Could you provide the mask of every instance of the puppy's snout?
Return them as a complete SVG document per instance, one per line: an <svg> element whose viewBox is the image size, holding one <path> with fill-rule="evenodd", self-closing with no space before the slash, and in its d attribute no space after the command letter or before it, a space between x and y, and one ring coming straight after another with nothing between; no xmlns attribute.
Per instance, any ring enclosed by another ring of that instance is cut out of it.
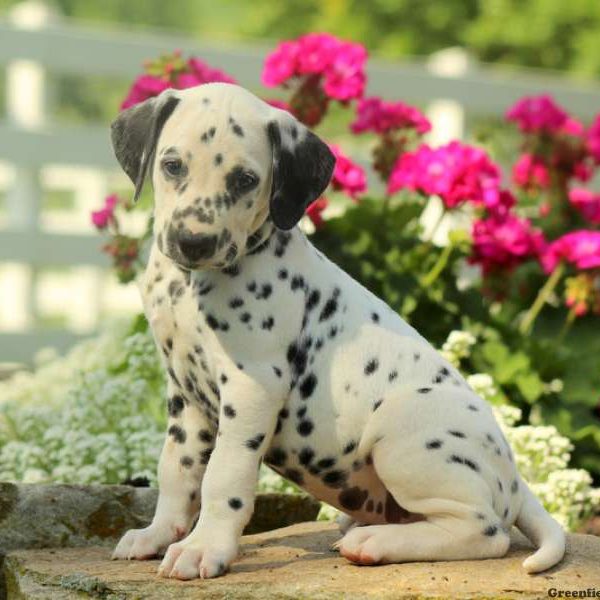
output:
<svg viewBox="0 0 600 600"><path fill-rule="evenodd" d="M194 262L203 259L211 258L215 253L217 242L217 235L191 234L181 234L178 238L177 242L181 253L187 260Z"/></svg>

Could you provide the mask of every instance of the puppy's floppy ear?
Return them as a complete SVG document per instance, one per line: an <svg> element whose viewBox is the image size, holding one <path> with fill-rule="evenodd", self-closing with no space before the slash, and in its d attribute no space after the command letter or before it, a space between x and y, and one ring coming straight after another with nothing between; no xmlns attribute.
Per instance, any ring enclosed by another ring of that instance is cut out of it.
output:
<svg viewBox="0 0 600 600"><path fill-rule="evenodd" d="M273 161L272 187L270 201L270 215L276 227L283 230L289 230L299 221L308 206L321 195L329 183L335 166L335 157L327 145L290 114L282 110L272 109L277 116L267 124L267 132L272 147Z"/></svg>
<svg viewBox="0 0 600 600"><path fill-rule="evenodd" d="M111 137L114 153L122 168L135 185L134 201L138 199L141 192L148 169L153 159L159 137L164 125L175 109L180 100L169 91L155 98L149 99L123 111L111 126Z"/></svg>

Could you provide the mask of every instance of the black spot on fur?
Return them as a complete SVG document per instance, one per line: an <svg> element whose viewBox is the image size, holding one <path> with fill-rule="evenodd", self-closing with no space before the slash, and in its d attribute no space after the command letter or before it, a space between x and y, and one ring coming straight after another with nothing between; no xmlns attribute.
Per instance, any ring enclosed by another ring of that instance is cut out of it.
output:
<svg viewBox="0 0 600 600"><path fill-rule="evenodd" d="M241 499L237 497L233 497L228 499L228 505L234 510L238 510L242 508L243 507L243 503Z"/></svg>
<svg viewBox="0 0 600 600"><path fill-rule="evenodd" d="M322 478L323 483L329 487L336 488L343 487L346 482L348 476L347 472L340 470L333 470L324 474Z"/></svg>
<svg viewBox="0 0 600 600"><path fill-rule="evenodd" d="M356 511L360 509L368 498L368 491L356 486L343 490L339 495L339 501L342 507L351 511Z"/></svg>
<svg viewBox="0 0 600 600"><path fill-rule="evenodd" d="M168 402L168 412L171 417L176 417L180 415L183 410L185 404L182 396L178 395L174 395Z"/></svg>
<svg viewBox="0 0 600 600"><path fill-rule="evenodd" d="M207 430L204 430L204 429L199 431L198 435L198 439L203 442L206 443L211 443L214 439L212 434Z"/></svg>
<svg viewBox="0 0 600 600"><path fill-rule="evenodd" d="M223 406L223 412L225 416L229 418L234 418L236 415L236 411L231 405L227 404Z"/></svg>
<svg viewBox="0 0 600 600"><path fill-rule="evenodd" d="M491 537L495 536L498 532L498 527L494 525L489 525L482 533L486 536Z"/></svg>
<svg viewBox="0 0 600 600"><path fill-rule="evenodd" d="M288 275L288 273L287 269L280 269L278 272L278 279L283 280L287 279Z"/></svg>
<svg viewBox="0 0 600 600"><path fill-rule="evenodd" d="M279 378L282 376L282 371L277 366L273 366L273 370L276 376Z"/></svg>
<svg viewBox="0 0 600 600"><path fill-rule="evenodd" d="M479 411L479 408L476 406L472 404L469 404L467 407L468 409L472 411L477 412Z"/></svg>
<svg viewBox="0 0 600 600"><path fill-rule="evenodd" d="M383 401L383 398L381 398L374 402L373 407L373 412L375 412L381 405Z"/></svg>
<svg viewBox="0 0 600 600"><path fill-rule="evenodd" d="M229 306L231 309L235 309L240 307L244 305L244 301L242 298L238 297L233 297L229 302Z"/></svg>
<svg viewBox="0 0 600 600"><path fill-rule="evenodd" d="M318 461L317 464L318 468L323 469L327 469L333 467L336 463L336 459L331 457L327 457Z"/></svg>
<svg viewBox="0 0 600 600"><path fill-rule="evenodd" d="M306 304L306 308L309 312L310 311L316 307L320 300L320 294L319 290L314 289L309 295Z"/></svg>
<svg viewBox="0 0 600 600"><path fill-rule="evenodd" d="M449 430L448 433L449 434L457 438L461 438L462 439L466 438L466 435L462 432L454 430Z"/></svg>
<svg viewBox="0 0 600 600"><path fill-rule="evenodd" d="M332 297L328 299L323 308L319 316L319 321L321 322L326 320L330 318L334 315L338 308L338 304L337 297L339 294L339 290L337 287ZM338 290L338 294L335 294L336 290Z"/></svg>
<svg viewBox="0 0 600 600"><path fill-rule="evenodd" d="M194 459L189 456L182 456L180 460L180 464L185 468L190 468L192 467L194 462L193 460Z"/></svg>
<svg viewBox="0 0 600 600"><path fill-rule="evenodd" d="M352 440L346 444L343 449L343 454L345 455L349 454L355 450L357 446L357 442L354 440Z"/></svg>
<svg viewBox="0 0 600 600"><path fill-rule="evenodd" d="M395 380L398 376L398 372L395 370L394 370L390 372L388 376L388 381L391 382Z"/></svg>
<svg viewBox="0 0 600 600"><path fill-rule="evenodd" d="M213 450L212 448L207 448L200 452L200 463L203 465L209 464L208 463Z"/></svg>
<svg viewBox="0 0 600 600"><path fill-rule="evenodd" d="M518 490L518 482L517 480L513 480L513 481L511 484L511 492L512 494L516 494Z"/></svg>
<svg viewBox="0 0 600 600"><path fill-rule="evenodd" d="M314 429L314 425L312 421L308 419L300 421L300 422L297 426L297 431L301 436L306 437L310 435Z"/></svg>
<svg viewBox="0 0 600 600"><path fill-rule="evenodd" d="M364 370L365 375L371 375L378 369L379 365L379 361L375 358L373 358L365 365Z"/></svg>
<svg viewBox="0 0 600 600"><path fill-rule="evenodd" d="M246 447L252 450L258 450L258 449L264 440L265 438L265 434L258 434L252 438L248 439L245 443Z"/></svg>
<svg viewBox="0 0 600 600"><path fill-rule="evenodd" d="M421 388L417 389L417 392L422 394L426 394L430 392L431 392L432 388L426 387Z"/></svg>
<svg viewBox="0 0 600 600"><path fill-rule="evenodd" d="M316 387L318 382L317 378L314 373L308 374L301 383L298 389L303 399L308 399L313 393Z"/></svg>
<svg viewBox="0 0 600 600"><path fill-rule="evenodd" d="M298 456L300 464L304 466L309 465L312 461L314 457L314 451L308 447L304 447L300 452Z"/></svg>
<svg viewBox="0 0 600 600"><path fill-rule="evenodd" d="M171 425L168 430L168 434L172 436L175 442L183 444L186 440L186 433L180 426L176 425Z"/></svg>
<svg viewBox="0 0 600 600"><path fill-rule="evenodd" d="M273 327L275 322L273 317L269 315L269 317L263 320L261 324L261 328L264 330L270 331Z"/></svg>
<svg viewBox="0 0 600 600"><path fill-rule="evenodd" d="M461 457L457 455L451 455L448 460L449 463L461 464L466 466L475 472L479 472L479 466L473 461L467 458Z"/></svg>
<svg viewBox="0 0 600 600"><path fill-rule="evenodd" d="M438 449L442 447L443 443L442 441L438 439L434 439L426 443L426 448L429 449Z"/></svg>
<svg viewBox="0 0 600 600"><path fill-rule="evenodd" d="M214 162L215 166L219 166L222 162L223 158L221 154L219 153L220 154L216 154L214 158Z"/></svg>
<svg viewBox="0 0 600 600"><path fill-rule="evenodd" d="M287 453L281 448L276 447L271 449L269 453L265 458L266 462L274 466L283 466L287 460Z"/></svg>

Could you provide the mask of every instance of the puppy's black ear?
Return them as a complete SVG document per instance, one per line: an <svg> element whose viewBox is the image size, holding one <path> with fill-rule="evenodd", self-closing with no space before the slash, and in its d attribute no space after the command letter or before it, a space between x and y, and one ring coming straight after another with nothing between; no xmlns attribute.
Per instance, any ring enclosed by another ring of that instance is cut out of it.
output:
<svg viewBox="0 0 600 600"><path fill-rule="evenodd" d="M179 102L179 98L169 94L165 94L158 97L149 99L123 111L111 126L111 137L114 153L122 168L135 185L134 201L138 199L143 187L144 181L155 152L159 136L165 123L171 115Z"/></svg>
<svg viewBox="0 0 600 600"><path fill-rule="evenodd" d="M287 231L296 225L309 205L320 196L329 183L335 166L335 157L329 148L323 141L290 115L279 110L283 116L269 122L267 128L268 136L272 146L273 160L272 187L270 201L270 215L276 227Z"/></svg>

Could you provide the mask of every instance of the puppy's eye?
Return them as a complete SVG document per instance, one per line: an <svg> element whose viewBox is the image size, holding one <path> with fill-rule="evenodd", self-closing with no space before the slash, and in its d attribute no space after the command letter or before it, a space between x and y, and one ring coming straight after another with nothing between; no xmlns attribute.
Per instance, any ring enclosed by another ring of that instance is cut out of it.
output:
<svg viewBox="0 0 600 600"><path fill-rule="evenodd" d="M180 159L167 159L162 162L162 167L164 171L168 174L172 176L176 176L182 173L183 164Z"/></svg>
<svg viewBox="0 0 600 600"><path fill-rule="evenodd" d="M237 180L237 185L241 191L249 191L257 185L258 181L258 177L254 173L247 171L239 173Z"/></svg>

